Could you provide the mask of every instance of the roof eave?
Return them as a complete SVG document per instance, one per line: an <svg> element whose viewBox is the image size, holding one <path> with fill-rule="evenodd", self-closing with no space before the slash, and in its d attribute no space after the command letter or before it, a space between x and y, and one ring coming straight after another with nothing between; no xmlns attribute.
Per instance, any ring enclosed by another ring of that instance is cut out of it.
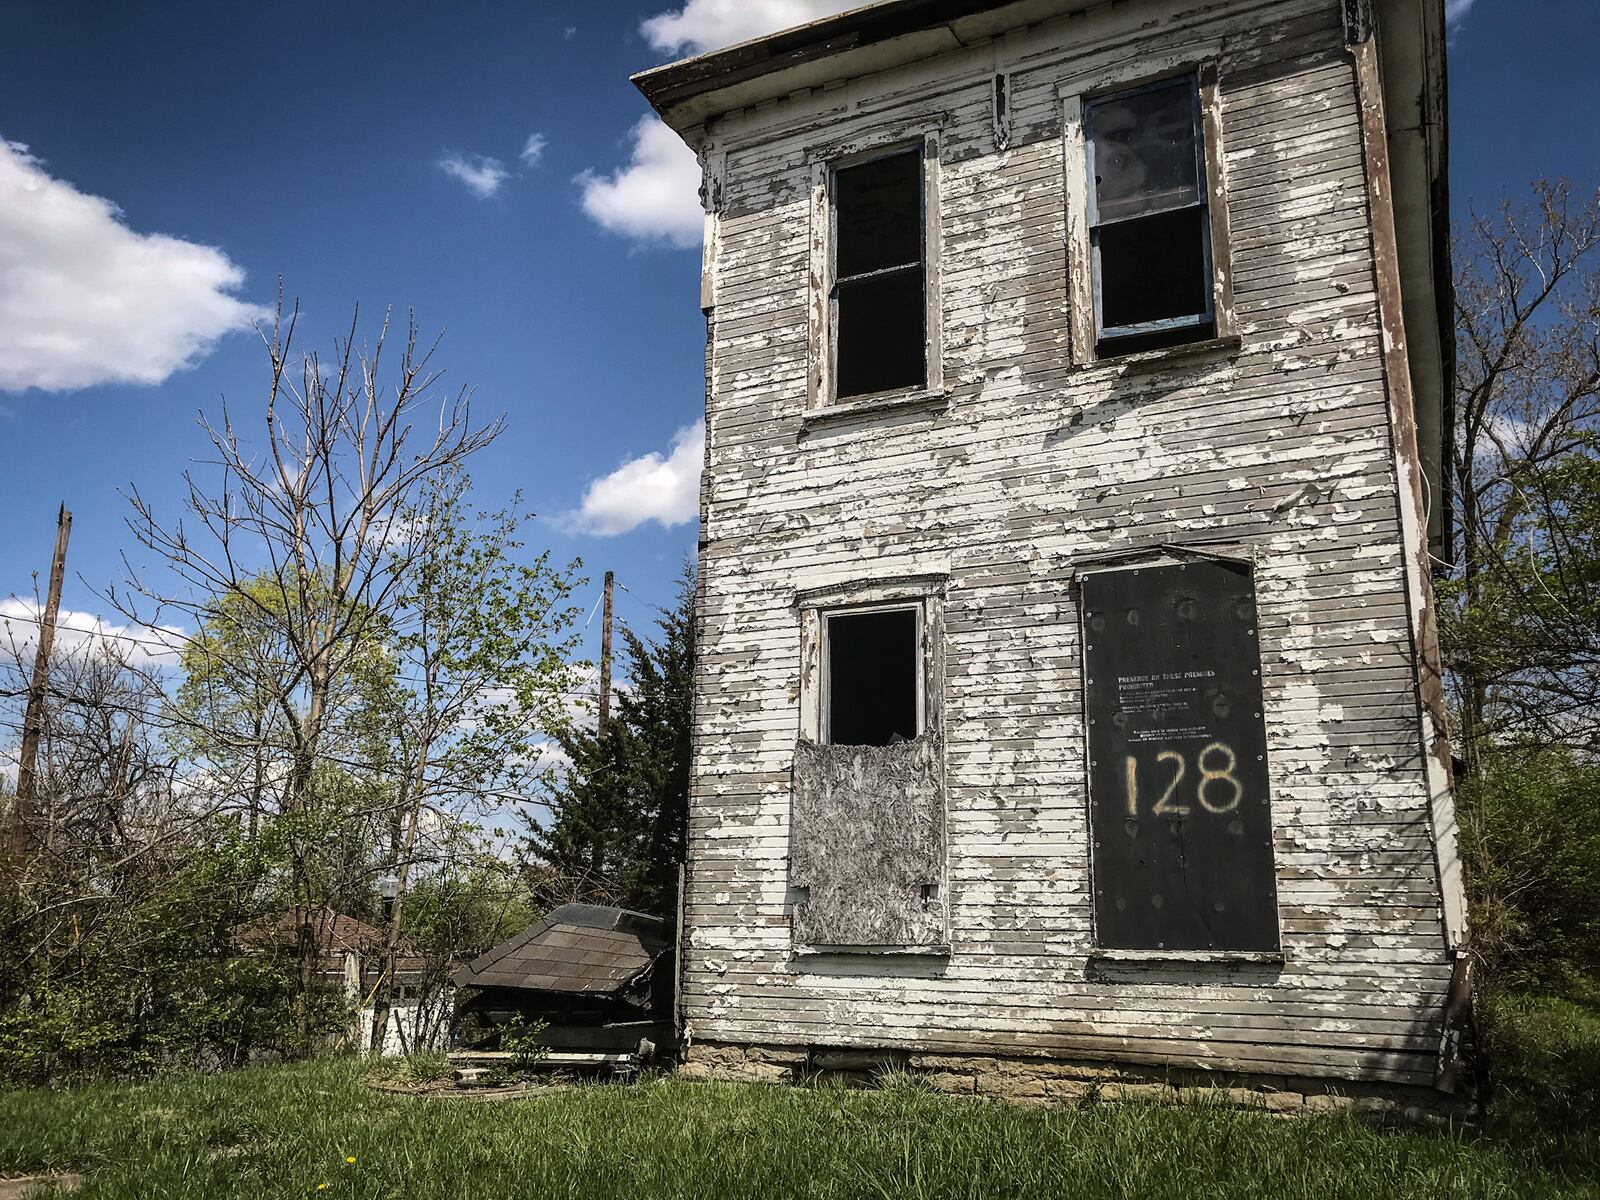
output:
<svg viewBox="0 0 1600 1200"><path fill-rule="evenodd" d="M840 79L882 70L942 53L1064 12L1089 7L1092 0L883 0L734 46L657 67L632 76L632 81L668 125L684 137L716 115Z"/></svg>

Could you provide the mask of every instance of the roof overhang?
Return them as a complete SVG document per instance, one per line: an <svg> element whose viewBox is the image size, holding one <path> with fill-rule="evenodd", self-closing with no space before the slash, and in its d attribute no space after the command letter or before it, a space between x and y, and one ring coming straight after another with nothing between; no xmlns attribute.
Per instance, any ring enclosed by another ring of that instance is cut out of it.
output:
<svg viewBox="0 0 1600 1200"><path fill-rule="evenodd" d="M884 70L960 48L1012 30L1094 6L1095 0L881 0L816 21L636 74L631 79L668 125L693 142L690 132L717 115L834 81Z"/></svg>

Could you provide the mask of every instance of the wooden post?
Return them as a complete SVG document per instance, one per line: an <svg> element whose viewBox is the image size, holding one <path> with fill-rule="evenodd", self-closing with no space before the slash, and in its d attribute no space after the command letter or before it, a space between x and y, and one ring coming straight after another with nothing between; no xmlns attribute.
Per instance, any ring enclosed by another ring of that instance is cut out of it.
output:
<svg viewBox="0 0 1600 1200"><path fill-rule="evenodd" d="M606 571L604 578L603 621L600 672L600 686L597 734L603 735L610 714L613 604L614 572Z"/></svg>
<svg viewBox="0 0 1600 1200"><path fill-rule="evenodd" d="M46 603L41 617L33 672L25 713L16 794L13 807L12 858L19 876L26 867L37 770L37 759L49 674L49 670L64 574L64 567L72 517L62 504L58 514L58 529L49 579Z"/></svg>

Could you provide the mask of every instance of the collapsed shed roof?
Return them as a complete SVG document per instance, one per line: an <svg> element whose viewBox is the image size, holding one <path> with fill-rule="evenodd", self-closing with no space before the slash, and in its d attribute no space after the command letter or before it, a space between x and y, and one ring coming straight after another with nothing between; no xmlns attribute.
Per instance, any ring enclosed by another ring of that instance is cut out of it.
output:
<svg viewBox="0 0 1600 1200"><path fill-rule="evenodd" d="M664 920L644 914L607 906L568 904L552 910L546 917L457 971L453 980L457 987L502 988L595 996L613 995L625 989L672 947L671 929Z"/></svg>

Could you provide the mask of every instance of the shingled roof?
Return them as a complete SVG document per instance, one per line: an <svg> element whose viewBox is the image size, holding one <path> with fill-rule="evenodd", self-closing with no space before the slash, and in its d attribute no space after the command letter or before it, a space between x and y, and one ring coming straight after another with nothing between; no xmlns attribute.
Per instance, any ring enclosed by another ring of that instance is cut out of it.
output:
<svg viewBox="0 0 1600 1200"><path fill-rule="evenodd" d="M504 988L596 996L618 993L652 965L672 945L670 927L661 919L624 909L571 903L554 909L542 920L457 971L452 981L459 987Z"/></svg>
<svg viewBox="0 0 1600 1200"><path fill-rule="evenodd" d="M359 919L321 907L303 914L290 910L240 926L234 930L233 941L242 948L259 951L292 951L298 944L302 920L311 926L311 935L319 970L334 972L342 970L344 955L353 953L367 960L376 959L383 951L386 936L381 930ZM426 966L423 956L408 940L402 938L396 963L398 971L418 971Z"/></svg>

